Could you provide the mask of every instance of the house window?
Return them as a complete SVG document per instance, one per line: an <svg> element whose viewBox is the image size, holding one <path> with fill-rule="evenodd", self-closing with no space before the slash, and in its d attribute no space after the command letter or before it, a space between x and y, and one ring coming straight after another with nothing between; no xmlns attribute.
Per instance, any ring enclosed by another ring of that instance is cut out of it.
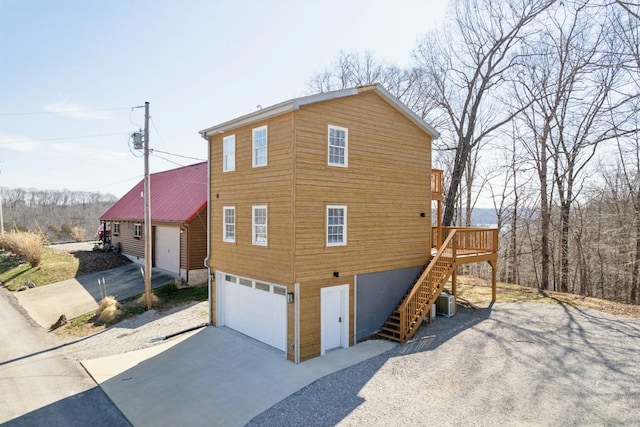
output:
<svg viewBox="0 0 640 427"><path fill-rule="evenodd" d="M223 172L235 171L235 135L231 135L223 138Z"/></svg>
<svg viewBox="0 0 640 427"><path fill-rule="evenodd" d="M327 206L327 246L341 246L346 245L347 241L346 227L347 221L347 206Z"/></svg>
<svg viewBox="0 0 640 427"><path fill-rule="evenodd" d="M267 246L267 206L263 205L258 206L253 206L252 225L253 233L253 245Z"/></svg>
<svg viewBox="0 0 640 427"><path fill-rule="evenodd" d="M113 225L113 235L117 235L116 236L120 234L120 226L119 222L115 222Z"/></svg>
<svg viewBox="0 0 640 427"><path fill-rule="evenodd" d="M253 167L267 166L267 126L263 126L258 128L253 129Z"/></svg>
<svg viewBox="0 0 640 427"><path fill-rule="evenodd" d="M235 207L229 207L225 206L223 209L223 241L228 242L235 242Z"/></svg>
<svg viewBox="0 0 640 427"><path fill-rule="evenodd" d="M328 130L328 165L331 166L348 167L348 129L329 125Z"/></svg>
<svg viewBox="0 0 640 427"><path fill-rule="evenodd" d="M138 238L137 239L141 238L142 229L142 225L140 223L136 223L135 225L134 223L134 238Z"/></svg>

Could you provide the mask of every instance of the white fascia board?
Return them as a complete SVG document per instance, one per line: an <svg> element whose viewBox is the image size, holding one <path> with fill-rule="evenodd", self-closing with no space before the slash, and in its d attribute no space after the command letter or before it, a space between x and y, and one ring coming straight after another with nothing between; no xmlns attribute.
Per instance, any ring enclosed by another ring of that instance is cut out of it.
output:
<svg viewBox="0 0 640 427"><path fill-rule="evenodd" d="M273 105L257 111L200 131L201 136L206 139L212 135L222 133L235 128L267 119L287 112L296 110L303 106L342 97L357 95L358 89L346 89L344 90L332 91L298 98Z"/></svg>
<svg viewBox="0 0 640 427"><path fill-rule="evenodd" d="M294 100L283 102L240 117L200 131L203 138L208 139L209 136L220 133L223 133L230 129L253 123L262 120L290 111L294 110Z"/></svg>
<svg viewBox="0 0 640 427"><path fill-rule="evenodd" d="M385 88L379 84L375 84L375 89L385 100L394 106L418 126L431 136L434 139L438 139L440 136L439 132L433 127L426 122L416 114L389 92Z"/></svg>

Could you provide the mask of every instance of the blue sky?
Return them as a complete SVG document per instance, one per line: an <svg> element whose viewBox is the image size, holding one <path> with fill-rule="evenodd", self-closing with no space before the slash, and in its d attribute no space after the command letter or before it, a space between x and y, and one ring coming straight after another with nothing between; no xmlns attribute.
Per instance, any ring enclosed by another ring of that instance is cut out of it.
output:
<svg viewBox="0 0 640 427"><path fill-rule="evenodd" d="M151 113L150 140L152 149L206 160L206 145L198 131L274 103L308 94L308 82L312 75L333 63L340 51L373 53L376 57L400 65L407 65L418 40L445 15L445 0L341 1L327 0L179 1L149 0L0 0L0 187L108 192L120 197L143 178L143 160L129 150L128 135L143 126L143 109L130 109L149 100ZM158 153L150 158L152 173L197 161Z"/></svg>

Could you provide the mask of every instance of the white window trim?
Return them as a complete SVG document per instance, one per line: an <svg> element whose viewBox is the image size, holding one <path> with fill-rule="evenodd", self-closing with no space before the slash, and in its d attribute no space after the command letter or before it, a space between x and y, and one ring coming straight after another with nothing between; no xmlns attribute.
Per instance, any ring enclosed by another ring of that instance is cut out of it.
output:
<svg viewBox="0 0 640 427"><path fill-rule="evenodd" d="M349 141L348 132L348 128L331 125L328 125L327 134L327 164L330 166L348 168L348 151ZM336 163L331 163L330 151L331 147L330 142L330 134L331 129L339 130L345 132L345 136L344 159L344 164Z"/></svg>
<svg viewBox="0 0 640 427"><path fill-rule="evenodd" d="M118 222L114 222L113 227L113 234L114 236L118 236L120 233L120 223Z"/></svg>
<svg viewBox="0 0 640 427"><path fill-rule="evenodd" d="M236 210L235 206L223 206L223 242L235 243L236 239ZM226 216L227 210L233 210L233 238L229 238L227 235L227 225L230 225L226 221Z"/></svg>
<svg viewBox="0 0 640 427"><path fill-rule="evenodd" d="M268 162L268 129L266 125L252 129L252 165L254 168L267 166ZM260 131L264 130L265 134L265 159L263 164L257 164L256 159L256 147L255 142L256 132Z"/></svg>
<svg viewBox="0 0 640 427"><path fill-rule="evenodd" d="M134 223L134 238L141 238L142 232L142 224L140 223Z"/></svg>
<svg viewBox="0 0 640 427"><path fill-rule="evenodd" d="M268 210L267 205L254 205L252 208L252 244L258 246L268 246ZM256 237L256 225L255 221L256 215L256 210L263 209L265 210L265 242L257 242Z"/></svg>
<svg viewBox="0 0 640 427"><path fill-rule="evenodd" d="M236 155L236 151L235 134L227 136L223 137L223 154L222 158L223 164L223 172L230 172L235 171ZM227 141L233 141L233 153L229 154L225 152L226 144ZM233 157L233 167L228 167L227 160L229 157Z"/></svg>
<svg viewBox="0 0 640 427"><path fill-rule="evenodd" d="M347 205L326 205L326 218L325 220L326 224L325 235L326 243L327 247L343 246L347 245ZM343 238L342 242L337 243L329 242L329 209L343 209L344 213L344 222L342 226L343 228Z"/></svg>

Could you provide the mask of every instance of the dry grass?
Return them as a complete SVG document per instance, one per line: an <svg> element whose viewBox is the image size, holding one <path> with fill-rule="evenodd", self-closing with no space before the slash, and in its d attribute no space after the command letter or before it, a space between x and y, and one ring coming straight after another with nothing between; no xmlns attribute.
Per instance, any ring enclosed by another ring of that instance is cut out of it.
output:
<svg viewBox="0 0 640 427"><path fill-rule="evenodd" d="M14 253L25 259L32 267L37 267L42 260L43 238L41 234L30 232L19 232L14 231L0 235L0 249Z"/></svg>
<svg viewBox="0 0 640 427"><path fill-rule="evenodd" d="M83 228L76 226L72 228L72 235L75 241L78 242L83 242L85 239L85 232L84 228Z"/></svg>
<svg viewBox="0 0 640 427"><path fill-rule="evenodd" d="M99 323L108 324L114 321L121 313L119 304L114 296L107 296L101 300L98 308L95 315Z"/></svg>
<svg viewBox="0 0 640 427"><path fill-rule="evenodd" d="M610 314L640 319L640 305L625 304L601 299L572 294L541 290L523 286L498 282L496 286L497 290L497 302L528 302L554 304L596 309ZM466 276L458 276L458 303L464 306L475 307L487 306L491 301L491 285L489 281ZM450 291L450 283L446 286Z"/></svg>

